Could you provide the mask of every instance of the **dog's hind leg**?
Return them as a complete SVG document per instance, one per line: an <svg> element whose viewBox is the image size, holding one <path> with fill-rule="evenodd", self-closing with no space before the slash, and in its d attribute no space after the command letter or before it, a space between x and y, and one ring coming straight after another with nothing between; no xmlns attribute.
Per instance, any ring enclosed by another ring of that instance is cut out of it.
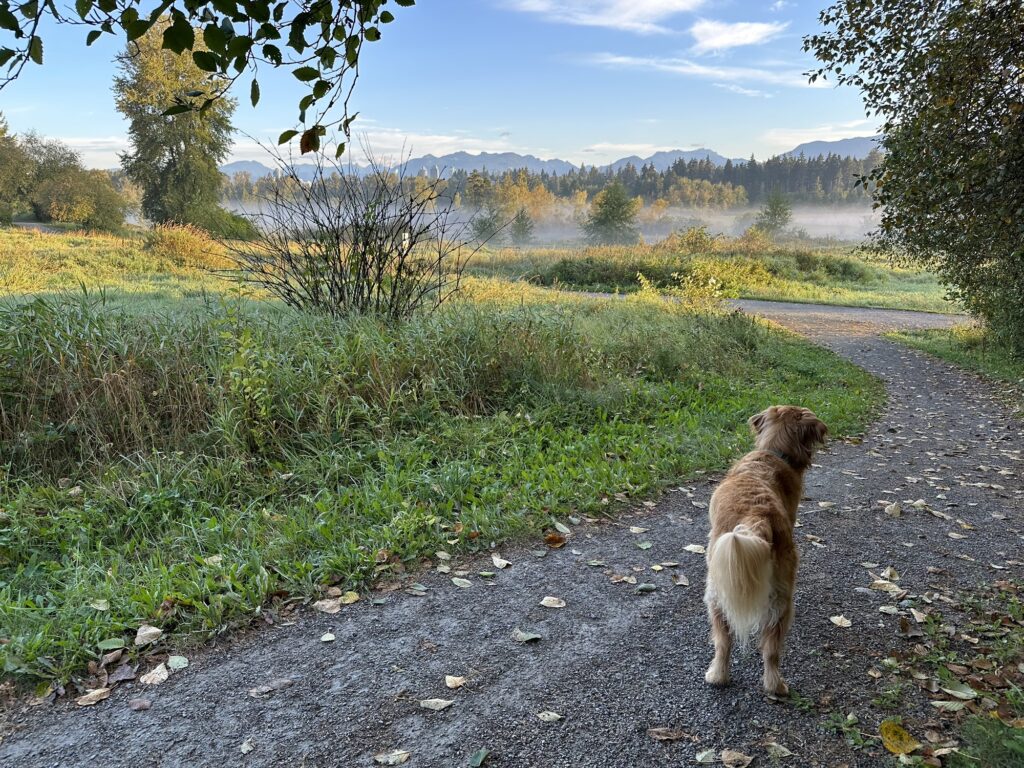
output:
<svg viewBox="0 0 1024 768"><path fill-rule="evenodd" d="M779 667L781 652L791 621L792 613L792 600L787 600L777 620L764 629L761 636L761 649L764 667L763 678L763 686L766 692L780 696L788 695L788 686L781 675Z"/></svg>
<svg viewBox="0 0 1024 768"><path fill-rule="evenodd" d="M715 648L715 656L705 676L706 682L713 685L727 685L730 680L730 658L733 640L730 630L723 615L716 605L711 604L708 609L712 627L712 638Z"/></svg>

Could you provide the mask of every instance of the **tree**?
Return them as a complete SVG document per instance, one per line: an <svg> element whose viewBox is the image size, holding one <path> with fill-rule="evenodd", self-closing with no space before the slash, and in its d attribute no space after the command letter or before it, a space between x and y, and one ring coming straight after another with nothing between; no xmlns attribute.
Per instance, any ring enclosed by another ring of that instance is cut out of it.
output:
<svg viewBox="0 0 1024 768"><path fill-rule="evenodd" d="M118 229L123 225L127 204L123 196L118 193L111 182L110 176L104 171L79 169L70 170L60 175L46 179L32 192L33 206L40 212L37 216L40 220L80 224L87 229L108 231Z"/></svg>
<svg viewBox="0 0 1024 768"><path fill-rule="evenodd" d="M0 0L0 28L15 38L13 46L0 46L0 67L8 66L8 74L0 80L0 90L17 79L28 61L41 66L45 57L41 29L51 22L86 26L88 46L102 35L123 31L128 45L143 38L155 27L160 27L160 47L176 54L184 54L209 77L202 86L177 95L176 100L162 105L171 114L208 109L224 97L229 87L248 73L252 76L248 95L254 107L260 99L259 72L266 69L287 69L308 91L299 102L299 122L304 127L283 132L278 141L283 144L300 135L301 152L316 151L328 127L339 126L347 137L354 115L348 115L348 102L358 74L358 64L363 44L381 39L381 26L394 21L394 15L385 8L389 0L295 0L289 3L282 0L191 0L184 4L160 3L155 6L138 0L77 0L72 11L52 2ZM397 6L411 7L416 0L393 0ZM336 148L339 156L344 150L344 141ZM166 13L169 24L159 24Z"/></svg>
<svg viewBox="0 0 1024 768"><path fill-rule="evenodd" d="M529 214L525 208L520 208L511 222L510 231L510 238L513 245L522 246L529 244L533 240L534 230L534 224Z"/></svg>
<svg viewBox="0 0 1024 768"><path fill-rule="evenodd" d="M13 134L9 133L6 121L0 113L0 224L9 224L17 210L23 205L29 185L32 166L31 159Z"/></svg>
<svg viewBox="0 0 1024 768"><path fill-rule="evenodd" d="M1024 78L1024 6L1012 0L980 0L919 3L912 0L877 0L873 2L838 2L819 14L825 30L803 41L824 65L810 77L834 76L838 82L859 88L869 112L881 115L884 153L879 166L864 180L872 189L882 217L875 241L879 248L934 269L969 310L984 318L997 337L1024 355Z"/></svg>
<svg viewBox="0 0 1024 768"><path fill-rule="evenodd" d="M635 223L639 207L640 201L630 197L622 184L616 181L604 188L595 198L587 219L583 226L587 241L592 244L634 244L640 240L640 235Z"/></svg>
<svg viewBox="0 0 1024 768"><path fill-rule="evenodd" d="M470 221L470 232L474 240L481 244L489 242L496 245L501 238L501 235L506 223L499 208L492 204L476 213Z"/></svg>
<svg viewBox="0 0 1024 768"><path fill-rule="evenodd" d="M755 226L769 234L775 234L782 230L792 220L792 209L787 197L778 190L773 190L768 196L755 221Z"/></svg>
<svg viewBox="0 0 1024 768"><path fill-rule="evenodd" d="M202 87L208 77L192 60L161 47L161 32L171 24L165 19L163 27L156 27L130 45L127 51L118 57L120 72L114 83L116 105L129 121L128 135L133 149L121 155L122 166L128 178L142 189L141 209L144 216L154 222L191 224L219 232L225 214L218 206L222 181L218 165L228 157L233 129L229 121L236 104L231 98L221 98L204 111L193 111L172 115L164 114L165 106L177 96Z"/></svg>

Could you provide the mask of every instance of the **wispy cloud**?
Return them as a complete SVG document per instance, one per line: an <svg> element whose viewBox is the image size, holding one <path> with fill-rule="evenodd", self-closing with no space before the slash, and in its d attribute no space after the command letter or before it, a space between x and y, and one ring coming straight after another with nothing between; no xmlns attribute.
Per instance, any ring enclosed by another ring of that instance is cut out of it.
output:
<svg viewBox="0 0 1024 768"><path fill-rule="evenodd" d="M773 94L761 90L746 88L733 83L714 83L715 86L724 90L741 95L749 97L768 98L772 98Z"/></svg>
<svg viewBox="0 0 1024 768"><path fill-rule="evenodd" d="M668 151L673 147L655 145L648 143L625 143L599 142L583 148L582 152L588 154L599 154L617 159L625 155L649 155L659 151Z"/></svg>
<svg viewBox="0 0 1024 768"><path fill-rule="evenodd" d="M584 26L606 27L642 34L663 34L673 31L664 24L678 14L695 10L703 4L704 0L510 0L510 6L516 10L539 14L548 21Z"/></svg>
<svg viewBox="0 0 1024 768"><path fill-rule="evenodd" d="M119 167L120 163L119 153L129 150L129 143L126 136L107 136L105 137L54 137L79 153L85 166L91 168L110 169Z"/></svg>
<svg viewBox="0 0 1024 768"><path fill-rule="evenodd" d="M778 150L788 150L800 144L812 141L832 141L863 136L871 136L877 132L877 123L870 119L859 119L840 123L824 124L811 127L787 128L774 128L763 133L759 138L762 143Z"/></svg>
<svg viewBox="0 0 1024 768"><path fill-rule="evenodd" d="M744 82L762 83L792 87L828 87L822 80L811 85L800 72L729 66L712 66L681 58L667 58L639 57L602 53L588 57L587 61L596 65L616 69L632 69L652 71L729 83Z"/></svg>
<svg viewBox="0 0 1024 768"><path fill-rule="evenodd" d="M793 4L784 0L777 0L769 6L770 10L774 12L778 12Z"/></svg>
<svg viewBox="0 0 1024 768"><path fill-rule="evenodd" d="M788 22L743 22L729 23L712 20L703 19L696 22L689 30L695 41L694 52L701 53L724 50L735 47L762 44L778 36L789 26Z"/></svg>

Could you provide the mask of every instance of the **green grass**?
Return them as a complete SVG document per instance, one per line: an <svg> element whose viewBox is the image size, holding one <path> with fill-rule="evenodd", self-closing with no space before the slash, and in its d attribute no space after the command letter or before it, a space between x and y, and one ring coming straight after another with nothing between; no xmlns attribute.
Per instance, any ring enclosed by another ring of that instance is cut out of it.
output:
<svg viewBox="0 0 1024 768"><path fill-rule="evenodd" d="M655 245L593 247L580 249L506 249L483 252L470 265L474 274L524 280L542 285L589 291L628 292L639 289L638 272L658 286L677 285L679 274L705 282L713 278L727 296L758 299L905 309L935 312L959 312L958 307L945 299L945 291L934 275L920 270L896 266L849 248L809 249L797 246L775 245L761 238L715 239L692 250L674 239Z"/></svg>
<svg viewBox="0 0 1024 768"><path fill-rule="evenodd" d="M989 334L983 327L965 325L947 329L895 332L888 334L890 338L996 380L1005 382L1020 390L1024 390L1024 359L1013 355L1003 347L991 341Z"/></svg>
<svg viewBox="0 0 1024 768"><path fill-rule="evenodd" d="M125 284L153 286L144 251L130 244L114 254L125 270L112 270L112 300L94 279L91 294L59 293L61 275L42 278L44 298L14 293L0 308L0 602L0 665L15 679L67 679L99 654L103 640L129 643L142 622L163 627L166 647L179 648L250 621L283 597L316 598L327 584L358 589L416 568L438 548L466 553L545 528L569 514L599 514L614 509L613 494L647 495L698 470L722 467L749 445L745 419L773 402L798 402L819 412L835 435L854 434L872 417L884 395L880 383L865 372L787 333L737 314L701 310L645 293L622 300L597 300L495 281L470 280L465 297L440 312L393 327L365 317L334 321L227 294L194 296L187 287L211 280L166 264L173 289L144 304L124 292ZM63 262L94 278L87 261L114 247L108 238L87 239L77 253L63 234Z"/></svg>

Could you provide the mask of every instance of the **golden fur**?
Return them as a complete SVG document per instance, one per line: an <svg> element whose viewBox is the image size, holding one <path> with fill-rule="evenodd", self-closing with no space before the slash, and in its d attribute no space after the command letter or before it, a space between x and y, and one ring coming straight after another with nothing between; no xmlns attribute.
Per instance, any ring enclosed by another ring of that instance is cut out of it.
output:
<svg viewBox="0 0 1024 768"><path fill-rule="evenodd" d="M734 639L743 645L758 632L764 665L763 685L767 692L784 696L789 690L779 671L779 657L792 617L792 600L799 557L792 538L798 505L802 496L804 473L810 465L813 449L824 441L828 428L809 409L793 406L773 406L749 419L755 438L755 448L732 467L711 498L709 513L711 525L707 555L708 572L705 598L711 622L715 656L705 678L708 683L722 685L729 683L729 659Z"/></svg>

